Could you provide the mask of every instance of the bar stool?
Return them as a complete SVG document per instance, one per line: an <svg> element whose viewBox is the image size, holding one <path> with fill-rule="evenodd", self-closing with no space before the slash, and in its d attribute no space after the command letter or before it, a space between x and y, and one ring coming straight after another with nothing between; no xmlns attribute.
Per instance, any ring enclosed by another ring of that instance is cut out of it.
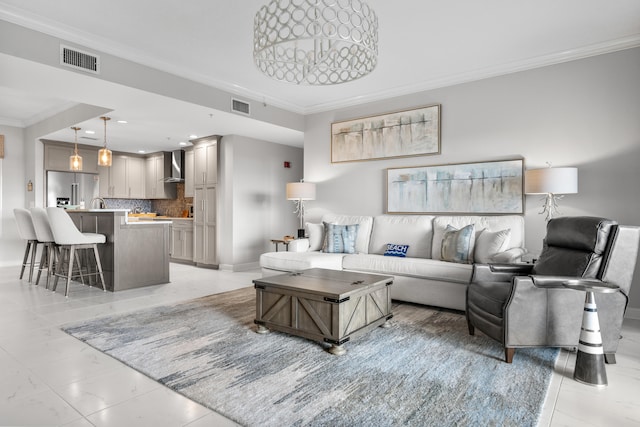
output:
<svg viewBox="0 0 640 427"><path fill-rule="evenodd" d="M13 211L17 224L20 237L28 242L25 251L19 279L23 278L25 268L28 264L30 266L29 273L29 282L31 282L35 263L38 241L32 220L31 214L27 209L21 208L15 208ZM30 263L26 262L30 257Z"/></svg>
<svg viewBox="0 0 640 427"><path fill-rule="evenodd" d="M38 242L44 244L42 251L35 284L38 285L43 270L46 270L47 274L46 281L46 289L49 289L49 283L51 275L54 273L54 267L57 250L57 246L50 226L48 217L45 209L35 207L30 209L33 224Z"/></svg>
<svg viewBox="0 0 640 427"><path fill-rule="evenodd" d="M66 278L65 296L68 297L70 282L73 276L73 268L74 260L77 256L77 249L93 249L93 252L98 272L93 274L99 275L102 285L103 291L106 291L104 277L101 263L98 251L97 244L102 244L106 242L106 238L103 234L87 233L83 233L79 231L68 214L64 209L55 207L47 207L47 214L56 244L59 245L60 253L56 267L55 279L52 291L56 290L59 277ZM65 263L67 266L67 273L63 274Z"/></svg>

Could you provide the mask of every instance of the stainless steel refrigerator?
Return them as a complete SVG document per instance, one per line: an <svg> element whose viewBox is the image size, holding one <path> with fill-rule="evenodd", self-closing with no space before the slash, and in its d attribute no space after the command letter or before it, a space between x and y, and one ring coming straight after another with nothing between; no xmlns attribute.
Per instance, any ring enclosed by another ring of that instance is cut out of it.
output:
<svg viewBox="0 0 640 427"><path fill-rule="evenodd" d="M47 207L61 206L63 207L67 205L78 206L84 200L86 208L90 208L90 203L93 198L99 196L99 175L95 174L75 172L67 172L47 171Z"/></svg>

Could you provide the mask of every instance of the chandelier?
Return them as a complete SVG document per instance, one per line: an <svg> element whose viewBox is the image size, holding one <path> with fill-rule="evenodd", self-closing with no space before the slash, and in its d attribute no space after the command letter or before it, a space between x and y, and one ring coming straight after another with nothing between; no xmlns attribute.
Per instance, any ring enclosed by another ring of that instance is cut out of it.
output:
<svg viewBox="0 0 640 427"><path fill-rule="evenodd" d="M107 122L111 118L103 116L99 118L104 121L104 143L103 148L100 149L98 153L98 165L103 166L110 167L112 164L112 151L107 148Z"/></svg>
<svg viewBox="0 0 640 427"><path fill-rule="evenodd" d="M75 133L75 143L74 154L70 156L69 162L70 170L75 171L82 171L83 167L82 162L82 157L78 153L77 141L78 137L77 136L77 132L82 128L76 127L70 127Z"/></svg>
<svg viewBox="0 0 640 427"><path fill-rule="evenodd" d="M360 0L271 0L269 4L260 8L255 17L254 24L254 63L264 74L277 80L290 83L312 85L330 85L348 82L367 76L377 65L378 21L375 12L366 4Z"/></svg>

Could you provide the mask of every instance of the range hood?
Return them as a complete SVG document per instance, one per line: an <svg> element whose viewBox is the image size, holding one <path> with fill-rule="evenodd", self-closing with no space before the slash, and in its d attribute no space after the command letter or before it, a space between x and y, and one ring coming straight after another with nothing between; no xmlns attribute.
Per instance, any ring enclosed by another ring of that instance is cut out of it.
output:
<svg viewBox="0 0 640 427"><path fill-rule="evenodd" d="M164 178L161 180L164 182L184 182L184 150L176 150L169 152L164 152Z"/></svg>

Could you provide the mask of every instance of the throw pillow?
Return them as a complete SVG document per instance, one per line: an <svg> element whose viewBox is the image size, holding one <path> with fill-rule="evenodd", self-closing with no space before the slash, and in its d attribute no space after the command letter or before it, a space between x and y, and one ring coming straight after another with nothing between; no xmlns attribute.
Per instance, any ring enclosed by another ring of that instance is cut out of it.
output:
<svg viewBox="0 0 640 427"><path fill-rule="evenodd" d="M351 254L356 253L355 248L356 241L359 224L347 225L341 225L324 222L324 243L322 251L328 253L346 253Z"/></svg>
<svg viewBox="0 0 640 427"><path fill-rule="evenodd" d="M409 245L392 244L387 244L387 248L385 252L384 251L384 256L406 257L407 251L408 251Z"/></svg>
<svg viewBox="0 0 640 427"><path fill-rule="evenodd" d="M324 228L323 224L306 223L307 233L309 240L309 251L319 251L322 249L324 241Z"/></svg>
<svg viewBox="0 0 640 427"><path fill-rule="evenodd" d="M490 231L486 229L482 229L476 238L474 252L474 257L476 262L481 263L495 262L494 256L501 252L505 251L508 247L510 239L511 229L507 229L495 232Z"/></svg>
<svg viewBox="0 0 640 427"><path fill-rule="evenodd" d="M473 262L473 252L475 240L475 224L470 224L459 230L450 225L447 225L442 242L441 253L442 260L452 262L469 264Z"/></svg>

